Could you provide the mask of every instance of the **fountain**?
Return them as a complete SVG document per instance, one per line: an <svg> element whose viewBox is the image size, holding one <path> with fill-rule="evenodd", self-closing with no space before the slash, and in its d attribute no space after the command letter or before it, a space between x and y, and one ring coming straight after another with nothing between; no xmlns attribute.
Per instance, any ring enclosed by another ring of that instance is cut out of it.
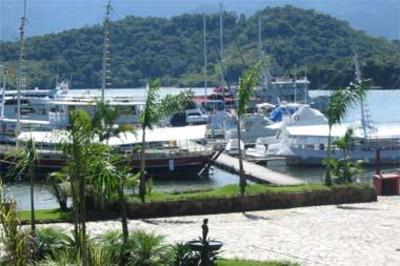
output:
<svg viewBox="0 0 400 266"><path fill-rule="evenodd" d="M219 241L209 240L207 240L207 236L209 231L208 226L208 219L204 219L201 227L202 229L202 236L199 240L195 240L186 242L186 245L193 251L201 252L200 253L201 260L199 265L202 266L209 266L213 265L213 264L209 257L209 252L216 251L217 251L222 247L223 243Z"/></svg>

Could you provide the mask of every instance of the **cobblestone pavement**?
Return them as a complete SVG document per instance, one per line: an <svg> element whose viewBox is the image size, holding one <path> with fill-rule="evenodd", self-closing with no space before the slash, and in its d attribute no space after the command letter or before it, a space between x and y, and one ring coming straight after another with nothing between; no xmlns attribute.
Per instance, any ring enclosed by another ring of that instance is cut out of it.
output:
<svg viewBox="0 0 400 266"><path fill-rule="evenodd" d="M378 202L368 203L296 208L291 209L199 216L194 216L138 220L130 220L129 229L141 229L163 235L169 243L181 242L198 238L202 232L200 228L203 218L209 218L210 237L224 242L222 257L231 258L240 258L260 260L286 260L296 262L305 265L400 265L400 196L380 197ZM88 230L91 235L98 234L107 230L120 229L120 223L116 221L88 222ZM73 229L71 224L52 225L67 230Z"/></svg>

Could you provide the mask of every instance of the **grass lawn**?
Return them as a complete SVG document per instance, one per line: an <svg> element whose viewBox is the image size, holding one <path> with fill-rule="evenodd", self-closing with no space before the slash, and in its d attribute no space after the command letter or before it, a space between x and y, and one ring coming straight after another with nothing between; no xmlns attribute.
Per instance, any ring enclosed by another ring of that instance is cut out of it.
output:
<svg viewBox="0 0 400 266"><path fill-rule="evenodd" d="M161 202L174 201L197 200L201 200L217 198L226 198L240 196L240 190L238 185L228 185L223 187L202 191L185 192L175 193L153 192L146 197L146 202ZM253 195L271 193L277 194L282 193L296 193L318 191L327 191L338 188L345 187L357 187L359 188L368 185L338 185L330 187L320 184L307 184L287 186L282 186L258 184L250 184L246 189L245 195L249 196ZM71 213L62 213L57 209L48 209L46 210L36 210L35 214L38 221L43 220L64 221L71 220ZM30 210L19 211L19 217L21 221L25 222L30 220ZM137 195L129 197L128 201L130 202L141 203L139 197Z"/></svg>
<svg viewBox="0 0 400 266"><path fill-rule="evenodd" d="M216 263L216 266L294 266L299 264L296 264L288 262L270 261L262 262L258 261L242 260L221 260Z"/></svg>
<svg viewBox="0 0 400 266"><path fill-rule="evenodd" d="M65 220L69 218L69 214L67 213L63 213L58 209L46 209L42 210L35 210L35 219L38 220L61 220L59 221ZM31 213L30 210L23 210L18 212L19 216L20 221L30 221L30 217Z"/></svg>
<svg viewBox="0 0 400 266"><path fill-rule="evenodd" d="M225 198L239 196L240 194L240 190L238 185L228 185L226 186L205 191L185 192L173 193L153 192L149 195L146 196L146 202L159 202L172 201L195 200L215 198ZM352 186L356 187L360 187L360 185L352 185L334 186L330 188L322 184L309 184L286 186L267 185L259 184L250 184L246 189L245 195L249 196L254 195L268 193L287 193L300 192L323 191L327 191L335 188ZM140 202L140 200L137 196L133 196L129 198L129 202Z"/></svg>

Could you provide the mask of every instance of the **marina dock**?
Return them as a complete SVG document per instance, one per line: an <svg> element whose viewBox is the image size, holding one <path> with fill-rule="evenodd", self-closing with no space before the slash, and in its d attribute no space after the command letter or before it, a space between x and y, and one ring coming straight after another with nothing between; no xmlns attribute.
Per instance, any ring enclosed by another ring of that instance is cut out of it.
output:
<svg viewBox="0 0 400 266"><path fill-rule="evenodd" d="M247 179L259 182L275 184L280 185L293 185L306 183L304 181L286 174L280 173L259 165L243 160L243 165L245 174ZM239 174L239 162L238 158L233 157L224 153L222 153L214 160L213 164L218 167L233 173Z"/></svg>

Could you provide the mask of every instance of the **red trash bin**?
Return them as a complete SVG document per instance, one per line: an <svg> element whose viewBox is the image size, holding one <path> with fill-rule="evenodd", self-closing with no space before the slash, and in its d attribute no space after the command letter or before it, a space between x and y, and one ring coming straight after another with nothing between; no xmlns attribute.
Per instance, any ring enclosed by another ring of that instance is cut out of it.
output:
<svg viewBox="0 0 400 266"><path fill-rule="evenodd" d="M396 195L400 194L400 175L396 173L390 173L386 174L378 174L374 175L374 179L373 181L375 190L376 190L377 195Z"/></svg>

